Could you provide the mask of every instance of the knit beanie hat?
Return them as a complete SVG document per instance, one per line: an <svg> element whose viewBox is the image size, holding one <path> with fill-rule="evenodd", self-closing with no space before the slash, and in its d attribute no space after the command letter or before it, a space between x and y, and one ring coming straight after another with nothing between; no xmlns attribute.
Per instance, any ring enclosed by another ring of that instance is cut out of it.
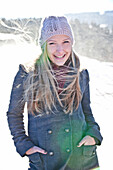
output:
<svg viewBox="0 0 113 170"><path fill-rule="evenodd" d="M48 17L43 20L41 30L40 29L39 42L40 46L41 46L51 37L55 35L65 35L69 36L73 44L73 37L71 28L66 18L66 17L63 16L59 17L54 16L50 16Z"/></svg>

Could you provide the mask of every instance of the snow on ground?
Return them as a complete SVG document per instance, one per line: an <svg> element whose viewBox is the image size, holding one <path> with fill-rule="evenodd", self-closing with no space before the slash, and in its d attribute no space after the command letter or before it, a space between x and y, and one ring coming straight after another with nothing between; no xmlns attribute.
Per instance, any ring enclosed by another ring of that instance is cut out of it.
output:
<svg viewBox="0 0 113 170"><path fill-rule="evenodd" d="M1 146L1 170L11 169L12 170L27 170L28 166L28 159L27 157L21 158L16 152L11 135L10 134L7 122L6 114L8 107L10 95L10 93L12 86L13 80L15 75L18 70L18 65L21 63L28 61L37 57L38 51L38 50L35 45L31 44L23 44L19 45L8 45L0 46L0 56L1 54L0 71L1 82L0 95L1 93L0 101L1 105L0 110L0 128L1 138L0 142ZM87 68L89 72L90 78L91 103L92 108L94 116L96 120L99 124L101 129L101 133L102 133L104 139L101 146L97 148L101 170L111 170L113 169L112 164L112 157L113 147L111 143L112 143L113 137L112 133L113 111L113 63L110 63L100 62L96 60L81 56L80 59L82 68ZM25 126L27 130L27 114L25 114Z"/></svg>

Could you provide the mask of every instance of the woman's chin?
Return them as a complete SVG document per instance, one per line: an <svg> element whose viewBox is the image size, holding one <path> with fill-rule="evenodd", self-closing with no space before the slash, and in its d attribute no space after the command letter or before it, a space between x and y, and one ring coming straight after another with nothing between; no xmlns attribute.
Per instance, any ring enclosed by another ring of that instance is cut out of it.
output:
<svg viewBox="0 0 113 170"><path fill-rule="evenodd" d="M58 66L63 66L68 59L69 58L65 57L60 58L54 57L54 60L52 62Z"/></svg>

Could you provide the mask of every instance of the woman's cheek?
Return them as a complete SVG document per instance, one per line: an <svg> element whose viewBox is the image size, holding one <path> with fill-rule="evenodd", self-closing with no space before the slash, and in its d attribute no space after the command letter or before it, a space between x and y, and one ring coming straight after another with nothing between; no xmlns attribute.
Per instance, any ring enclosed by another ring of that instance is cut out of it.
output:
<svg viewBox="0 0 113 170"><path fill-rule="evenodd" d="M51 55L55 53L55 47L49 47L48 49L47 47L48 55Z"/></svg>

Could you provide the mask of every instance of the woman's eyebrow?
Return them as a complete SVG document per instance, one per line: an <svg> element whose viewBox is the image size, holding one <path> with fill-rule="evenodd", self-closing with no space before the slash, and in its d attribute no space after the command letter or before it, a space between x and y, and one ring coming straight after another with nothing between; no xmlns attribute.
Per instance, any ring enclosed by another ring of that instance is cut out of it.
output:
<svg viewBox="0 0 113 170"><path fill-rule="evenodd" d="M69 40L70 40L70 38L67 38L62 41Z"/></svg>
<svg viewBox="0 0 113 170"><path fill-rule="evenodd" d="M48 39L50 40L47 40L47 42L53 41L56 42L56 41L52 39Z"/></svg>

